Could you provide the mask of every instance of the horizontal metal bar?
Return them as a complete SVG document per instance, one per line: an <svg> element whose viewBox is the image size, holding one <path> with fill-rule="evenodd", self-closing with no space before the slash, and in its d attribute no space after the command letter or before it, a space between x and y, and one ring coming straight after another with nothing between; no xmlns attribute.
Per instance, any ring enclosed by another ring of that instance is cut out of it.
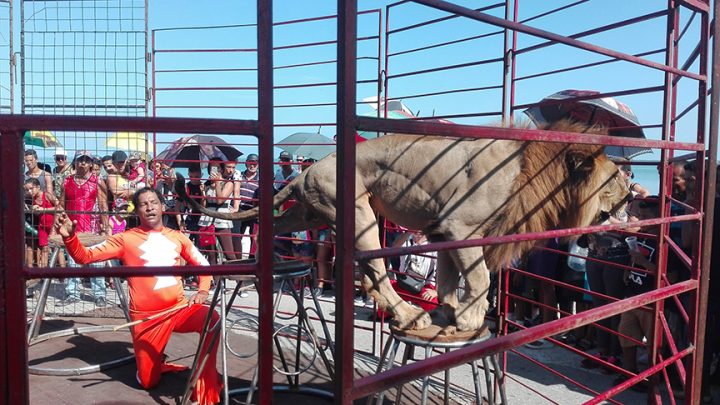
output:
<svg viewBox="0 0 720 405"><path fill-rule="evenodd" d="M185 133L253 135L259 137L257 120L210 119L200 118L141 117L126 117L51 115L38 115L24 114L3 116L0 122L0 132L35 129L59 131L83 131L134 132Z"/></svg>
<svg viewBox="0 0 720 405"><path fill-rule="evenodd" d="M510 128L483 126L476 126L426 121L422 119L410 119L400 120L361 116L357 116L357 129L364 131L399 133L422 135L432 135L461 138L504 139L512 140L575 143L603 145L632 146L665 149L700 151L704 150L704 145L697 143L686 143L622 137L617 137L606 135L584 134L522 128Z"/></svg>
<svg viewBox="0 0 720 405"><path fill-rule="evenodd" d="M418 245L362 251L356 252L355 256L356 260L364 260L396 256L406 254L413 254L458 249L471 247L520 242L524 241L554 238L559 238L576 235L624 229L630 227L646 226L694 220L700 220L703 215L696 213L663 218L651 219L619 224L603 225L597 225L579 228L563 229L529 233L463 240L442 242L435 242L422 245Z"/></svg>
<svg viewBox="0 0 720 405"><path fill-rule="evenodd" d="M85 267L72 268L68 267L62 268L56 267L34 268L24 268L23 272L29 279L34 278L50 278L83 277L99 276L114 277L150 276L165 275L177 275L181 276L200 275L257 275L260 271L259 265L255 263L248 264L235 264L203 266L195 266L189 265L176 267L170 266L156 267L134 266Z"/></svg>

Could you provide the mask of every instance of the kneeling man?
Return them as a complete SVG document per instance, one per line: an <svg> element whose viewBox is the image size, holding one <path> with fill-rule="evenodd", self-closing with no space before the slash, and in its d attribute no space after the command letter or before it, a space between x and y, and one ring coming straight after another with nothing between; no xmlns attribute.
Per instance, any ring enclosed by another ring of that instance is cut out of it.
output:
<svg viewBox="0 0 720 405"><path fill-rule="evenodd" d="M187 300L184 294L182 278L174 276L140 276L128 278L130 301L130 315L133 320L144 319L171 309L176 310L136 325L132 329L133 343L138 371L137 379L144 388L148 389L158 385L162 372L184 371L185 367L164 362L164 350L172 332L201 332L210 309L202 304L208 299L212 276L199 276L199 290ZM126 266L179 266L182 258L191 265L208 265L207 261L188 238L181 232L164 227L162 223L163 212L161 195L154 189L147 187L137 191L133 197L133 203L141 225L110 237L104 243L88 248L84 247L75 233L76 221L71 221L65 213L61 214L55 224L57 231L63 238L68 254L78 263L83 264L114 259L118 259ZM216 404L220 401L221 380L216 368L217 343L216 342L195 386L192 399L202 405ZM213 324L219 319L218 314L212 311ZM212 338L204 340L207 347Z"/></svg>

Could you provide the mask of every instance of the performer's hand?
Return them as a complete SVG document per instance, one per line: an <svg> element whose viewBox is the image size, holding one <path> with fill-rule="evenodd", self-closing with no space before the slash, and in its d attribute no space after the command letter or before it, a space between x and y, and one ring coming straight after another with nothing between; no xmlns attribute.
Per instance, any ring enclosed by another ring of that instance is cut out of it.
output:
<svg viewBox="0 0 720 405"><path fill-rule="evenodd" d="M209 296L209 293L205 291L199 291L193 295L189 298L189 306L193 305L194 304L204 304L207 300Z"/></svg>
<svg viewBox="0 0 720 405"><path fill-rule="evenodd" d="M71 221L67 214L63 212L58 215L56 220L54 224L54 227L58 234L65 238L69 238L75 234L76 227L77 225L77 221Z"/></svg>

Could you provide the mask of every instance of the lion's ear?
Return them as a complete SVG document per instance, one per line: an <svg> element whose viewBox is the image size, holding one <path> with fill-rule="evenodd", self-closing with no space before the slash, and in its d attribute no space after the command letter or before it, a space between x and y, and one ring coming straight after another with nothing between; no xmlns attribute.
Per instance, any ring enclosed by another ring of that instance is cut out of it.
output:
<svg viewBox="0 0 720 405"><path fill-rule="evenodd" d="M592 150L581 148L571 148L566 152L565 159L570 177L575 180L589 177L592 170L593 171L595 155Z"/></svg>

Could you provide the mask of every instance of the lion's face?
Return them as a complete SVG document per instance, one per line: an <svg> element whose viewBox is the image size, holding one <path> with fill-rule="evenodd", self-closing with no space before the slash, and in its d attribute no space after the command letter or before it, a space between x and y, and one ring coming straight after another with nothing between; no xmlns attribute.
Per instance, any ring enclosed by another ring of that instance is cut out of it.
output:
<svg viewBox="0 0 720 405"><path fill-rule="evenodd" d="M624 175L611 160L603 159L598 166L599 178L600 182L598 184L600 188L599 196L598 217L603 213L606 213L615 216L625 210L629 201L633 198Z"/></svg>

